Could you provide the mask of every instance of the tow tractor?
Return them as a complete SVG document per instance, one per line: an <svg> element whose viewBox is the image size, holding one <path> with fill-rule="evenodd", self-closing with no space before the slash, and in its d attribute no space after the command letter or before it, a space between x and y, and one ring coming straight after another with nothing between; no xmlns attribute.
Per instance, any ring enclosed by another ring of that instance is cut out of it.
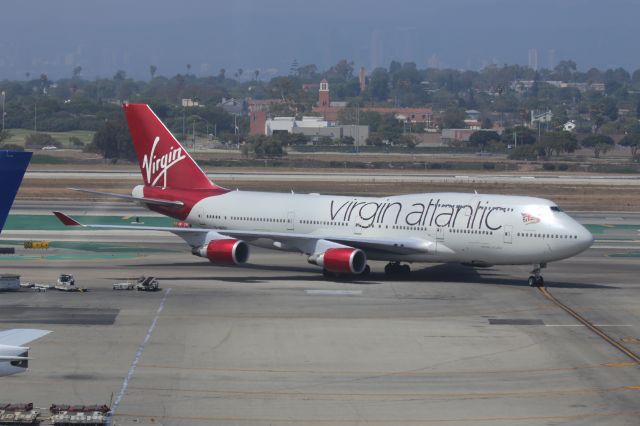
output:
<svg viewBox="0 0 640 426"><path fill-rule="evenodd" d="M61 291L74 292L82 292L86 291L86 289L75 285L75 280L72 274L61 274L58 279L57 283L54 288Z"/></svg>

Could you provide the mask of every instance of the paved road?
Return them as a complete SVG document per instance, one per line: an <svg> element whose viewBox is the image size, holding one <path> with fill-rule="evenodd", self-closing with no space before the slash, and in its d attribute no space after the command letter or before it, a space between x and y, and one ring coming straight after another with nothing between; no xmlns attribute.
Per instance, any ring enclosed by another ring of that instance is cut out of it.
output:
<svg viewBox="0 0 640 426"><path fill-rule="evenodd" d="M228 182L265 180L272 181L320 181L345 182L413 182L422 183L444 182L467 183L499 183L562 184L633 186L640 186L640 177L636 175L602 175L598 176L588 175L537 175L523 176L519 174L471 174L462 172L457 174L442 174L420 173L401 171L378 171L369 173L353 172L338 173L298 172L247 172L225 173L208 173L209 179ZM26 174L26 179L50 179L55 178L78 179L103 179L114 178L141 181L141 174L136 171L116 171L110 172L85 170L77 171L53 170L49 171L31 171Z"/></svg>

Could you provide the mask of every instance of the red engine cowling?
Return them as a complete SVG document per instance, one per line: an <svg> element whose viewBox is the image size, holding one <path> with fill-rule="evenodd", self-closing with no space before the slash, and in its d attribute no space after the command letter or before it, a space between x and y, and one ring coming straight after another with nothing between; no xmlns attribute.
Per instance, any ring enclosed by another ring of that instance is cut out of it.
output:
<svg viewBox="0 0 640 426"><path fill-rule="evenodd" d="M361 249L347 248L332 248L325 251L325 253L320 256L318 264L324 267L327 271L335 273L360 274L364 271L367 264L366 254Z"/></svg>
<svg viewBox="0 0 640 426"><path fill-rule="evenodd" d="M208 258L211 262L232 265L245 263L249 257L249 247L247 243L243 241L234 239L219 239L211 241L206 245L199 248L196 254L202 257Z"/></svg>

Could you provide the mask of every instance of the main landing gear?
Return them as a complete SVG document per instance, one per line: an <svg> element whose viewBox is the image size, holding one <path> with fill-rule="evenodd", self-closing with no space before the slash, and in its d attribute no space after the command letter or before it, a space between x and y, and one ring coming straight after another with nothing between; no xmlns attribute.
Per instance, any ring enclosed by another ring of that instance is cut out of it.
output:
<svg viewBox="0 0 640 426"><path fill-rule="evenodd" d="M532 271L531 270L532 275L528 278L528 282L529 286L534 287L544 287L544 280L541 274L541 269L546 268L546 263L542 263L540 264L535 264Z"/></svg>
<svg viewBox="0 0 640 426"><path fill-rule="evenodd" d="M402 265L400 262L391 262L386 265L384 270L386 275L409 275L410 271L410 266L407 264Z"/></svg>

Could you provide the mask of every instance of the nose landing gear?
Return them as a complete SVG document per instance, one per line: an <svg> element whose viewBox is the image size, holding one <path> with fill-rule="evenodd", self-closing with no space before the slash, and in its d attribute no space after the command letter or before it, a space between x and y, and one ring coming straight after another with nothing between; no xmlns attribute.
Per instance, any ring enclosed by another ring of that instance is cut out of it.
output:
<svg viewBox="0 0 640 426"><path fill-rule="evenodd" d="M542 263L540 264L534 264L532 272L531 270L532 275L528 279L528 285L532 287L540 287L544 286L544 280L541 274L541 269L546 268L546 263Z"/></svg>

